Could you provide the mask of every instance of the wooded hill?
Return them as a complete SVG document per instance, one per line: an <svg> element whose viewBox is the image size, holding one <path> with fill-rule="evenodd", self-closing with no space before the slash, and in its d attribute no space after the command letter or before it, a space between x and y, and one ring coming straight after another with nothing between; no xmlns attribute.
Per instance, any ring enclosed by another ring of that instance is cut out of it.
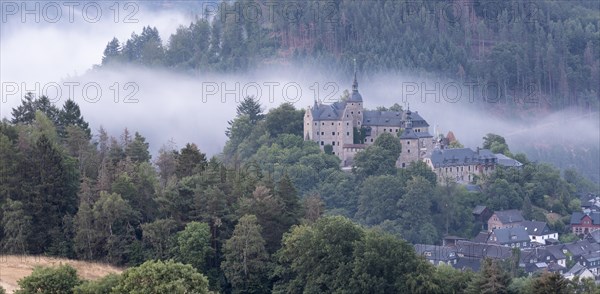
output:
<svg viewBox="0 0 600 294"><path fill-rule="evenodd" d="M116 62L122 62L171 68L190 72L247 70L264 64L325 65L344 74L353 72L353 59L357 60L360 71L367 75L378 72L399 71L418 76L445 77L460 81L476 82L481 87L499 91L499 97L512 101L516 97L534 97L542 109L560 109L573 106L588 111L598 111L600 90L600 8L597 1L578 0L570 1L497 1L493 0L455 1L431 0L407 1L385 0L375 1L333 0L287 1L271 1L269 5L257 0L239 0L220 4L220 12L199 14L199 19L188 26L182 26L166 40L161 40L158 31L150 24L127 40L114 39L107 45L102 62L103 66Z"/></svg>

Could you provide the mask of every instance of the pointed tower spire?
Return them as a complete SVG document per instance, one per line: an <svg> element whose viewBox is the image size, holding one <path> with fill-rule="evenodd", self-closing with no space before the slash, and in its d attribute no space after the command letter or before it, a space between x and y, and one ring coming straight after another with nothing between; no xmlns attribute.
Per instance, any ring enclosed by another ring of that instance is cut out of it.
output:
<svg viewBox="0 0 600 294"><path fill-rule="evenodd" d="M357 92L358 90L357 73L357 68L356 59L354 59L354 78L352 88L353 92Z"/></svg>

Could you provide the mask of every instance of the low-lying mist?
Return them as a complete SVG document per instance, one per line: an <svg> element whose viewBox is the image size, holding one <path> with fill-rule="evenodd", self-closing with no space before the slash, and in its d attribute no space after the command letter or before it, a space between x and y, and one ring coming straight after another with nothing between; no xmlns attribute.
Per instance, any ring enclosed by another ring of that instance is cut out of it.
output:
<svg viewBox="0 0 600 294"><path fill-rule="evenodd" d="M173 140L180 149L188 142L193 142L210 155L218 154L225 145L227 121L234 117L237 101L246 95L255 95L267 110L288 101L298 108L307 108L316 98L327 104L339 99L345 89L351 89L352 73L333 72L325 66L312 67L305 64L266 65L241 73L179 73L168 70L119 66L89 70L100 63L104 46L115 36L124 41L134 31L139 33L144 25L157 26L166 45L168 37L180 25L188 25L194 16L178 10L148 10L140 9L136 23L121 23L108 20L98 23L83 22L50 24L22 23L15 21L4 24L0 38L0 81L2 85L2 100L0 104L0 118L10 118L10 110L20 104L20 99L28 90L37 94L43 93L60 106L70 97L78 103L94 131L103 126L112 136L119 136L124 128L142 133L150 143L151 150L154 155L163 144ZM378 106L390 106L397 103L421 114L431 125L430 132L445 134L450 130L465 147L479 147L486 133L495 133L505 136L512 152L524 152L534 159L551 161L563 169L578 164L568 160L583 151L587 166L583 170L600 170L600 120L597 111L585 113L573 110L555 112L531 111L537 115L523 118L522 114L507 113L506 100L483 96L486 85L474 85L423 77L410 72L398 73L384 73L363 77L360 69L358 75L359 88L367 108L374 109ZM542 99L534 96L520 99L530 110L543 103ZM599 174L586 175L599 183ZM557 162L554 157L560 157L563 153L567 155Z"/></svg>

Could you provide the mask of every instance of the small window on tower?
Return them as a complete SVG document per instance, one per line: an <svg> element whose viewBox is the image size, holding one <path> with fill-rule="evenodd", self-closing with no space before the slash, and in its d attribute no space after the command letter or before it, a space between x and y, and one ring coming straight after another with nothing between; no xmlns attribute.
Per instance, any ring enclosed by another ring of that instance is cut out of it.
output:
<svg viewBox="0 0 600 294"><path fill-rule="evenodd" d="M349 136L349 134L351 133L347 132L347 136Z"/></svg>
<svg viewBox="0 0 600 294"><path fill-rule="evenodd" d="M317 126L317 123L315 121L315 126Z"/></svg>
<svg viewBox="0 0 600 294"><path fill-rule="evenodd" d="M332 135L335 135L335 132L332 132Z"/></svg>
<svg viewBox="0 0 600 294"><path fill-rule="evenodd" d="M324 145L324 141L321 141L321 145L323 146Z"/></svg>
<svg viewBox="0 0 600 294"><path fill-rule="evenodd" d="M324 132L321 132L321 135L324 135Z"/></svg>
<svg viewBox="0 0 600 294"><path fill-rule="evenodd" d="M331 125L333 126L334 124L332 121Z"/></svg>
<svg viewBox="0 0 600 294"><path fill-rule="evenodd" d="M332 141L332 146L335 146L335 141Z"/></svg>

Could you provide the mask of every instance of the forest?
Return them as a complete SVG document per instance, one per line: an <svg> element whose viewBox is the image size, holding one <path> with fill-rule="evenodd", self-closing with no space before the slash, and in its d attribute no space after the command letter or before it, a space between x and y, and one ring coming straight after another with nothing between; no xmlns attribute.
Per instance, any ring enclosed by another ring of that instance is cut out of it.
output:
<svg viewBox="0 0 600 294"><path fill-rule="evenodd" d="M591 281L568 281L555 274L545 274L528 277L512 270L515 261L484 260L481 272L461 271L445 266L435 267L414 252L412 243L439 244L444 233L470 238L479 232L481 226L470 213L475 205L484 204L493 209L522 209L526 218L547 221L562 235L561 241L571 241L575 236L568 233L569 214L580 208L578 195L598 192L598 187L572 170L561 172L549 164L530 162L524 154L512 154L502 135L490 134L483 138L481 146L517 159L525 165L522 169L497 169L490 177L477 179L483 191L473 193L456 184L438 184L434 173L423 163L415 163L405 169L396 169L394 163L401 149L398 138L392 135L381 137L357 157L352 172L341 171L337 156L320 151L315 142L302 140L303 110L285 103L266 112L257 100L246 96L237 107L237 113L223 129L229 138L222 154L209 158L191 141L180 147L167 142L154 157L143 135L126 129L117 136L109 134L99 125L94 133L76 103L70 99L61 107L51 103L48 98L27 96L0 125L0 245L4 254L34 254L104 262L129 268L121 275L110 275L98 281L82 281L70 266L35 269L32 275L20 281L21 293L32 293L42 289L48 293L206 293L210 291L228 293L272 293L335 292L364 293L582 293L599 290ZM561 215L556 221L547 218L548 212Z"/></svg>
<svg viewBox="0 0 600 294"><path fill-rule="evenodd" d="M432 0L402 1L389 0L371 1L338 0L280 1L238 0L220 3L217 10L198 12L197 20L186 26L182 26L166 40L162 40L157 29L149 26L125 40L112 39L106 47L100 67L123 63L128 63L152 67L164 67L193 74L212 71L242 71L268 64L293 65L297 67L326 64L334 72L351 74L355 58L358 63L359 70L367 76L380 72L406 72L423 77L442 77L475 83L482 89L497 91L501 100L507 101L512 109L520 109L527 106L520 97L534 97L537 102L533 111L557 110L572 107L584 111L598 112L600 87L600 19L598 2L585 0L563 1L497 1L493 0L457 1Z"/></svg>

